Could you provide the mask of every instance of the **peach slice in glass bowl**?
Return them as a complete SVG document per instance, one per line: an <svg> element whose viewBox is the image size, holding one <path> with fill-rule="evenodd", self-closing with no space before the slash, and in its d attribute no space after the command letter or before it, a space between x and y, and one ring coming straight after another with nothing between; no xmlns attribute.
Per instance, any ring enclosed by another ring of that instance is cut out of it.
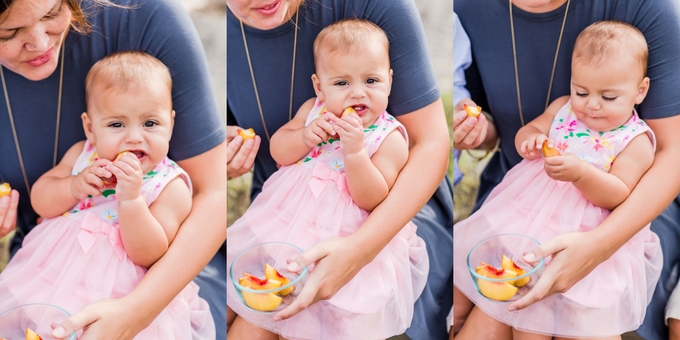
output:
<svg viewBox="0 0 680 340"><path fill-rule="evenodd" d="M294 245L283 242L264 242L246 249L236 256L229 268L229 276L242 303L252 310L263 313L274 313L280 311L292 303L303 287L308 275L308 268L304 267L299 273L290 273L286 268L288 259L294 259L304 251Z"/></svg>
<svg viewBox="0 0 680 340"><path fill-rule="evenodd" d="M26 339L27 333L27 328L33 331L44 340L50 340L54 339L51 335L52 329L50 325L53 323L59 323L67 319L70 315L67 311L57 306L44 303L26 303L0 312L0 338L5 338L10 340L17 339ZM71 336L65 339L72 340L77 340L75 331Z"/></svg>
<svg viewBox="0 0 680 340"><path fill-rule="evenodd" d="M490 300L500 302L509 302L517 300L527 293L538 280L544 269L545 260L541 259L534 265L528 263L523 260L523 255L530 252L541 243L527 235L515 234L500 234L482 240L471 249L467 257L467 264L473 283L479 294Z"/></svg>

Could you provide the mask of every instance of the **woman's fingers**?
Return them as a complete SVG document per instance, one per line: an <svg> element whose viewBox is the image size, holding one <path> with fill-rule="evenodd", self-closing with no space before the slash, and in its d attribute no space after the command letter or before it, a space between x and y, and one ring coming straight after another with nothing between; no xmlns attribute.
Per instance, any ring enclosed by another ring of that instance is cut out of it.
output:
<svg viewBox="0 0 680 340"><path fill-rule="evenodd" d="M480 115L477 117L467 117L464 122L459 125L457 130L454 128L454 147L460 150L476 148L483 142L486 137L486 130L487 121L484 115Z"/></svg>
<svg viewBox="0 0 680 340"><path fill-rule="evenodd" d="M61 339L68 338L72 333L82 329L86 327L94 322L98 320L99 316L97 314L90 312L92 311L91 304L82 309L59 324L52 324L51 326L53 329L52 336L57 339Z"/></svg>
<svg viewBox="0 0 680 340"><path fill-rule="evenodd" d="M252 169L256 155L260 145L261 140L259 136L255 136L253 139L249 139L242 145L238 151L227 164L227 174L229 178L236 178L248 172Z"/></svg>
<svg viewBox="0 0 680 340"><path fill-rule="evenodd" d="M237 136L227 143L227 163L229 163L233 157L237 154L242 145L243 139L241 136L237 135Z"/></svg>
<svg viewBox="0 0 680 340"><path fill-rule="evenodd" d="M0 239L15 229L16 225L16 221L17 209L19 198L19 194L17 190L12 190L9 196L0 197Z"/></svg>

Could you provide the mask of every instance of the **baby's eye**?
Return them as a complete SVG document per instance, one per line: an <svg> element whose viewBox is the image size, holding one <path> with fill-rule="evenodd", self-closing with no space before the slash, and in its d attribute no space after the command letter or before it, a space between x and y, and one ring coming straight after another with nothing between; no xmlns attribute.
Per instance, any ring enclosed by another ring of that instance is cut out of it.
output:
<svg viewBox="0 0 680 340"><path fill-rule="evenodd" d="M582 93L576 92L576 95L580 97L586 97L587 95L587 93Z"/></svg>
<svg viewBox="0 0 680 340"><path fill-rule="evenodd" d="M334 83L334 85L339 86L344 86L348 85L348 82L344 81L338 81Z"/></svg>
<svg viewBox="0 0 680 340"><path fill-rule="evenodd" d="M107 126L110 127L115 128L119 128L123 127L123 124L119 122L114 122L112 123L111 123Z"/></svg>
<svg viewBox="0 0 680 340"><path fill-rule="evenodd" d="M378 82L378 79L374 78L370 78L366 80L366 83L369 84L374 84Z"/></svg>
<svg viewBox="0 0 680 340"><path fill-rule="evenodd" d="M610 97L602 96L602 98L606 101L613 101L618 97Z"/></svg>
<svg viewBox="0 0 680 340"><path fill-rule="evenodd" d="M157 125L158 125L158 123L154 121L147 121L144 123L144 127L153 127Z"/></svg>

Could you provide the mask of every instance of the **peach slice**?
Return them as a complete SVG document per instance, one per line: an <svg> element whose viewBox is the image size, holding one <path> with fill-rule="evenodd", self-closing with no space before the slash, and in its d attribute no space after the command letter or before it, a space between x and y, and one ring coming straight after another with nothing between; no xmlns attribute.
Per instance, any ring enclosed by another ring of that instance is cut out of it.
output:
<svg viewBox="0 0 680 340"><path fill-rule="evenodd" d="M480 262L480 266L475 268L476 273L482 276L495 279L499 279L512 278L518 276L518 273L515 271L507 269L499 269L486 263ZM506 282L512 285L516 281L511 281Z"/></svg>
<svg viewBox="0 0 680 340"><path fill-rule="evenodd" d="M345 116L345 115L352 114L356 114L356 110L352 107L351 106L347 108L342 112L341 118Z"/></svg>
<svg viewBox="0 0 680 340"><path fill-rule="evenodd" d="M290 283L290 280L282 275L274 268L270 264L265 264L264 272L267 279L272 280L280 281L282 287ZM284 289L277 293L281 296L285 296L289 294L294 291L295 287L291 285L291 287Z"/></svg>
<svg viewBox="0 0 680 340"><path fill-rule="evenodd" d="M464 104L464 109L470 118L471 117L478 117L481 112L482 108L479 106L474 107L466 104Z"/></svg>
<svg viewBox="0 0 680 340"><path fill-rule="evenodd" d="M27 328L26 331L26 340L43 340L39 335L29 328Z"/></svg>
<svg viewBox="0 0 680 340"><path fill-rule="evenodd" d="M130 151L123 151L118 154L117 155L112 162L116 162L117 161L121 158L126 154L130 153Z"/></svg>
<svg viewBox="0 0 680 340"><path fill-rule="evenodd" d="M279 296L273 293L254 293L242 291L241 294L244 301L246 305L253 309L266 312L271 311L278 307L281 303L283 299Z"/></svg>
<svg viewBox="0 0 680 340"><path fill-rule="evenodd" d="M542 145L542 150L546 158L547 157L559 156L561 155L559 151L554 147L549 149L547 141L544 141Z"/></svg>
<svg viewBox="0 0 680 340"><path fill-rule="evenodd" d="M495 282L483 280L478 278L477 282L480 293L488 298L499 301L504 301L508 300L514 296L517 292L518 288L512 285L507 282Z"/></svg>
<svg viewBox="0 0 680 340"><path fill-rule="evenodd" d="M238 135L239 135L243 138L243 142L241 143L245 143L248 139L252 139L255 137L255 133L253 129L251 128L247 129L244 129L238 130Z"/></svg>
<svg viewBox="0 0 680 340"><path fill-rule="evenodd" d="M512 261L508 256L502 255L501 267L505 270L510 270L516 272L518 277L519 276L523 275L527 272ZM521 287L525 285L531 281L531 277L527 276L528 277L516 280L513 284L517 287Z"/></svg>
<svg viewBox="0 0 680 340"><path fill-rule="evenodd" d="M105 185L111 185L117 183L117 179L113 175L109 178L102 178L103 181ZM129 153L131 152L126 150L119 153L116 156L113 160L112 162L115 162L122 158L125 154Z"/></svg>
<svg viewBox="0 0 680 340"><path fill-rule="evenodd" d="M10 187L9 183L3 183L1 184L0 185L0 197L5 196L9 196L11 192L11 185Z"/></svg>
<svg viewBox="0 0 680 340"><path fill-rule="evenodd" d="M273 279L261 279L256 276L247 273L243 273L242 277L237 281L240 285L251 289L258 290L267 290L276 288L281 287L282 283L280 281Z"/></svg>

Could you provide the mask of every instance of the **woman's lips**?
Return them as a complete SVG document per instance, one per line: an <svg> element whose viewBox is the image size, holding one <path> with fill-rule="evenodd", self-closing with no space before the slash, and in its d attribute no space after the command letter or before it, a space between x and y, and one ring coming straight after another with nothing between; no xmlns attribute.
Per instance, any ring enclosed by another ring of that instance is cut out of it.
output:
<svg viewBox="0 0 680 340"><path fill-rule="evenodd" d="M49 49L43 54L26 62L28 64L35 67L40 66L44 64L50 60L53 54L54 48L54 46Z"/></svg>
<svg viewBox="0 0 680 340"><path fill-rule="evenodd" d="M276 2L261 7L255 8L256 11L265 16L270 16L276 13L280 6L280 4L281 0L274 1Z"/></svg>

